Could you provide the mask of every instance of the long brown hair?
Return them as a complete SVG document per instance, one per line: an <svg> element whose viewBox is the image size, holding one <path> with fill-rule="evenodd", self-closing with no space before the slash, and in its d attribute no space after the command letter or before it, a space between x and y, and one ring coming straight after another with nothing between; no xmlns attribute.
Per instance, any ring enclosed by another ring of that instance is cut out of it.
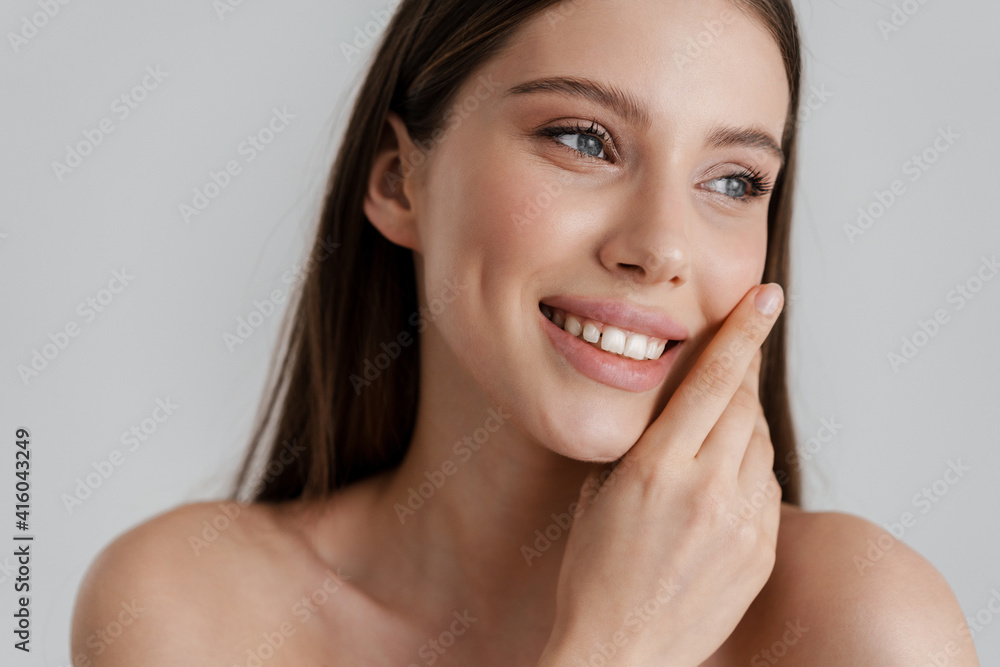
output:
<svg viewBox="0 0 1000 667"><path fill-rule="evenodd" d="M443 125L455 94L470 73L499 53L510 41L517 28L543 11L555 22L574 0L403 0L387 27L359 92L332 170L313 248L315 261L289 308L251 441L231 494L234 499L274 503L292 499L315 500L363 478L398 465L407 451L416 417L420 371L419 342L412 315L419 312L412 251L387 241L367 219L362 208L370 173L389 110L399 113L416 145L421 146ZM775 183L768 213L768 248L763 280L789 287L789 237L793 198L801 63L799 38L791 0L733 0L734 4L768 28L783 54L790 92L788 119L781 144L787 160ZM775 469L785 503L800 504L800 482L786 380L786 306L763 347L760 394L775 450ZM388 360L366 376L363 361ZM265 447L266 459L258 461Z"/></svg>

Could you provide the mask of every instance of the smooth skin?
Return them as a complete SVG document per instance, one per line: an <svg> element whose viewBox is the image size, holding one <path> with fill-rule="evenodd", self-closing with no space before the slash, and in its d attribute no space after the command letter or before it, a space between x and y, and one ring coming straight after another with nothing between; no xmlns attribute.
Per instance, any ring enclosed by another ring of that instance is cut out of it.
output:
<svg viewBox="0 0 1000 667"><path fill-rule="evenodd" d="M777 315L765 318L748 311L758 299L766 305L768 293L778 300L781 289L774 285L752 291L733 313L655 421L594 495L589 493L570 533L558 583L556 628L541 665L575 664L570 657L589 664L592 655L602 655L615 646L614 665L700 665L726 640L770 576L774 565L781 504L780 484L772 471L774 451L758 395L761 342ZM637 607L646 610L633 622L622 621ZM584 490L601 479L593 473L584 484Z"/></svg>
<svg viewBox="0 0 1000 667"><path fill-rule="evenodd" d="M81 585L74 616L72 650L76 665L436 665L599 665L595 652L616 645L608 665L867 665L912 667L942 655L950 666L978 665L955 595L930 563L899 541L863 570L855 563L886 532L867 520L841 513L809 513L778 503L767 426L760 417L757 351L780 312L762 316L753 305L766 258L768 195L742 202L727 194L741 185L729 175L753 168L773 181L781 159L755 146L710 147L705 140L718 126L754 128L779 138L787 118L788 90L779 50L768 32L725 0L575 0L532 19L509 46L471 75L455 97L468 110L423 157L396 114L389 115L365 197L365 215L388 240L413 250L420 304L444 303L421 334L421 402L407 457L398 468L353 485L321 502L277 506L192 503L154 518L120 536L97 557ZM667 312L690 331L664 384L648 392L627 392L581 376L552 346L540 325L538 302L558 293L610 298ZM549 76L585 77L623 90L645 109L648 122L622 116L594 100L558 93L505 94L514 85ZM713 20L725 28L698 57L680 66L675 56ZM412 493L439 472L444 480L420 506L408 510ZM592 121L612 139L591 135L592 155L577 150ZM142 610L113 639L107 630L122 622L123 604ZM566 124L585 128L554 137L539 131ZM559 526L580 502L584 508L568 532ZM227 527L201 545L213 522ZM489 432L473 450L463 439ZM612 460L623 462L597 487Z"/></svg>

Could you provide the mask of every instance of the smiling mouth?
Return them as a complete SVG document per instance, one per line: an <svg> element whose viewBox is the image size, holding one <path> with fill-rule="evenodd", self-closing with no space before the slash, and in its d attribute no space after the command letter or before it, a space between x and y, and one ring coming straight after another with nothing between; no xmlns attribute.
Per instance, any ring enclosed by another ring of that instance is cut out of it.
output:
<svg viewBox="0 0 1000 667"><path fill-rule="evenodd" d="M542 313L554 324L570 334L585 341L595 348L615 356L642 361L650 361L659 359L663 355L681 342L677 340L668 340L630 331L571 313L540 302L539 307Z"/></svg>

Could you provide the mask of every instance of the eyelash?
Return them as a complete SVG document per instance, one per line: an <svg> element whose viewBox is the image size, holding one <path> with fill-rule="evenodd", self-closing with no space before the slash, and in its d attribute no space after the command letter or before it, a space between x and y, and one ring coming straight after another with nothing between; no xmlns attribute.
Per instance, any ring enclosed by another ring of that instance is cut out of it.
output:
<svg viewBox="0 0 1000 667"><path fill-rule="evenodd" d="M605 149L609 145L613 146L614 142L608 133L599 127L596 120L592 120L590 127L584 127L581 123L571 126L553 126L544 128L539 132L544 136L550 137L555 143L564 147L574 152L574 154L581 156L585 159L606 162L606 159L594 156L584 153L557 140L556 137L566 134L577 134L594 136L602 140L605 145Z"/></svg>
<svg viewBox="0 0 1000 667"><path fill-rule="evenodd" d="M606 150L609 145L613 146L614 142L608 133L600 128L596 120L592 120L590 127L585 127L580 123L568 126L552 126L544 128L540 131L540 135L549 137L558 145L571 151L576 155L588 160L594 160L600 162L607 162L608 160L585 153L562 142L558 141L557 137L567 134L591 135L602 140ZM742 197L736 197L728 195L723 196L738 202L746 203L766 195L771 191L774 184L756 169L745 168L740 172L735 172L717 177L711 180L743 180L749 187L750 192Z"/></svg>
<svg viewBox="0 0 1000 667"><path fill-rule="evenodd" d="M754 169L744 168L743 172L733 173L718 177L712 180L726 179L743 180L749 185L750 192L742 197L729 197L735 200L745 202L765 196L770 192L773 186L772 182L764 177L758 170Z"/></svg>

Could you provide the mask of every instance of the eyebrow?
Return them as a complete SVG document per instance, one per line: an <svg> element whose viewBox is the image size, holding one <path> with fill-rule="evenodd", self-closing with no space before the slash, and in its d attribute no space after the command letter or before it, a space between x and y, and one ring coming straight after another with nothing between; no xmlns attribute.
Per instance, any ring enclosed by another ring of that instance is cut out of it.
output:
<svg viewBox="0 0 1000 667"><path fill-rule="evenodd" d="M612 85L585 78L557 76L536 79L512 86L503 96L546 92L550 92L586 98L609 109L632 124L647 128L651 125L650 116L642 105L633 95ZM785 156L778 142L767 132L755 127L726 127L720 126L712 129L706 141L706 146L712 148L741 147L764 150L776 157L784 167Z"/></svg>
<svg viewBox="0 0 1000 667"><path fill-rule="evenodd" d="M604 84L590 79L573 77L547 77L533 80L513 86L505 93L505 97L512 94L524 94L540 92L552 92L583 97L609 108L618 115L631 123L645 128L651 124L649 116L640 103L631 95L610 84Z"/></svg>
<svg viewBox="0 0 1000 667"><path fill-rule="evenodd" d="M769 133L754 127L717 127L709 134L706 145L712 148L743 147L754 149L763 149L777 158L783 168L785 161L785 156L779 144Z"/></svg>

